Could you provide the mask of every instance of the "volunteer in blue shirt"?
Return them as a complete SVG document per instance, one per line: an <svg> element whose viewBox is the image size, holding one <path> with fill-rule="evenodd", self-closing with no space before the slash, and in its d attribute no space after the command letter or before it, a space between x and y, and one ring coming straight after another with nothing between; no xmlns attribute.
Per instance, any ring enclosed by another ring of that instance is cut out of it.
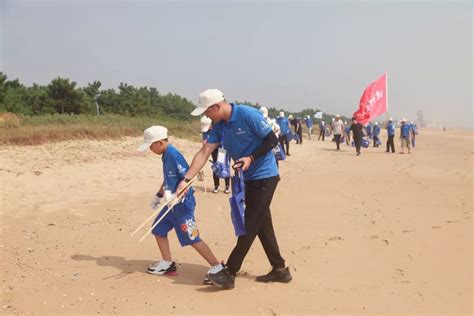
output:
<svg viewBox="0 0 474 316"><path fill-rule="evenodd" d="M325 128L325 123L322 119L321 122L319 124L320 133L318 139L319 140L320 140L322 136L322 140L323 142L325 138L325 134L326 130L325 132L326 126Z"/></svg>
<svg viewBox="0 0 474 316"><path fill-rule="evenodd" d="M371 140L372 136L372 127L371 123L367 123L366 128L366 133L369 139L370 138Z"/></svg>
<svg viewBox="0 0 474 316"><path fill-rule="evenodd" d="M279 115L276 119L277 124L280 126L280 132L279 137L278 139L283 149L285 143L286 149L286 155L290 157L289 148L289 143L290 125L289 120L284 116L284 112L280 110Z"/></svg>
<svg viewBox="0 0 474 316"><path fill-rule="evenodd" d="M393 123L393 119L391 118L390 118L386 128L388 137L386 144L386 151L387 153L390 152L390 148L392 153L395 153L394 137L395 135L395 127Z"/></svg>
<svg viewBox="0 0 474 316"><path fill-rule="evenodd" d="M375 122L373 129L373 147L379 148L380 139L379 141L380 129L380 125L379 127L378 122Z"/></svg>
<svg viewBox="0 0 474 316"><path fill-rule="evenodd" d="M192 186L186 193L185 198L173 207L172 211L167 214L152 230L163 259L151 264L146 271L151 274L162 275L176 275L177 267L171 256L170 246L168 238L168 232L174 228L181 246L191 245L211 266L210 272L216 272L223 268L206 243L200 238L200 234L196 224L194 212L196 204L193 193ZM159 190L153 197L150 206L153 210L157 209L162 198L169 200L177 191L178 186L188 169L188 165L186 161L179 151L173 146L168 141L167 129L162 126L152 126L144 131L144 143L138 147L138 151L144 151L149 150L158 155L162 155L164 181ZM158 215L155 219L154 224L169 210L165 207Z"/></svg>
<svg viewBox="0 0 474 316"><path fill-rule="evenodd" d="M307 115L305 121L308 133L308 139L311 139L311 137L313 126L313 120L309 117L311 116Z"/></svg>
<svg viewBox="0 0 474 316"><path fill-rule="evenodd" d="M279 178L278 170L272 149L277 145L278 141L269 124L258 110L247 106L228 103L224 98L223 93L216 89L208 89L199 95L199 106L190 114L199 115L204 113L216 123L209 136L208 141L194 157L184 180L179 186L184 186L185 182L194 177L205 164L212 151L221 143L234 161L241 163L245 181L245 226L247 234L238 237L237 243L230 255L224 268L216 273L208 273L208 278L217 286L228 289L233 288L236 274L240 269L244 259L257 235L261 242L272 268L268 274L256 277L256 281L263 282L289 282L292 278L288 268L280 253L273 227L270 206Z"/></svg>
<svg viewBox="0 0 474 316"><path fill-rule="evenodd" d="M411 153L410 148L410 134L411 128L410 124L406 123L406 119L402 119L400 129L400 133L401 147L402 151L399 153L404 154L404 148L407 147L409 155Z"/></svg>

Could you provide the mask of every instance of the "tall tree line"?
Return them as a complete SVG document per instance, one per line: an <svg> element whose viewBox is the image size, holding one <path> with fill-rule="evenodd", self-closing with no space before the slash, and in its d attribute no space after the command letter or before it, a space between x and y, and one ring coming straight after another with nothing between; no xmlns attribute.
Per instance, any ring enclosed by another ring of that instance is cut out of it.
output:
<svg viewBox="0 0 474 316"><path fill-rule="evenodd" d="M59 113L64 114L96 114L96 101L99 106L101 114L117 114L133 116L141 116L164 115L180 119L191 119L189 114L195 106L189 100L176 94L162 94L154 87L135 87L122 82L117 89L101 89L101 81L95 81L84 87L78 87L76 82L60 77L54 78L47 86L35 84L28 87L22 84L18 79L8 80L7 75L0 71L0 112L9 112L22 115L35 115Z"/></svg>

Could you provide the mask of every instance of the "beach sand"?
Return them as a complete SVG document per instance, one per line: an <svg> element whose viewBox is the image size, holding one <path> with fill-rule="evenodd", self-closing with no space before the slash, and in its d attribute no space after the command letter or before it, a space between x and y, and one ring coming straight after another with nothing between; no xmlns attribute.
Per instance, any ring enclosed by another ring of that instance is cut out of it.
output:
<svg viewBox="0 0 474 316"><path fill-rule="evenodd" d="M472 256L473 136L472 132L427 130L422 129L412 154L387 154L384 147L364 149L360 157L356 157L354 148L343 145L341 152L335 152L335 143L304 139L304 145L291 144L292 156L280 164L281 179L272 204L272 216L280 248L294 278L290 284L264 284L255 282L255 276L269 272L270 266L260 243L257 239L245 260L234 289L225 291L201 284L208 265L191 247L181 248L174 233L169 233L172 253L180 268L176 277L150 275L145 272L148 265L160 257L152 235L139 244L145 229L132 239L129 234L151 214L147 204L162 182L161 158L151 153L141 154L135 150L143 138L130 138L118 141L75 141L31 147L0 147L0 228L1 314L257 314L261 315L296 314L419 314L470 315L472 311ZM201 235L219 259L226 260L235 243L229 212L228 195L211 193L212 177L208 165L206 171L208 193L204 193L204 181L196 184L196 215ZM201 144L172 138L172 143L181 150L189 162Z"/></svg>

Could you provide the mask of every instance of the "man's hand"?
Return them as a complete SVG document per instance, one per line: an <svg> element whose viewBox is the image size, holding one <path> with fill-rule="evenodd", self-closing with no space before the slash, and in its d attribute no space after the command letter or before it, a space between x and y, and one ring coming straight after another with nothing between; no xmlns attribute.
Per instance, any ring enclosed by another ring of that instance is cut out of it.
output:
<svg viewBox="0 0 474 316"><path fill-rule="evenodd" d="M178 185L176 191L176 193L181 192L182 188L187 185L185 184L188 183L184 180L182 180ZM189 189L189 187L182 193L186 194Z"/></svg>
<svg viewBox="0 0 474 316"><path fill-rule="evenodd" d="M242 167L240 168L244 171L248 170L248 169L253 161L251 157L243 157L239 159L238 159L235 164L239 163L243 163Z"/></svg>

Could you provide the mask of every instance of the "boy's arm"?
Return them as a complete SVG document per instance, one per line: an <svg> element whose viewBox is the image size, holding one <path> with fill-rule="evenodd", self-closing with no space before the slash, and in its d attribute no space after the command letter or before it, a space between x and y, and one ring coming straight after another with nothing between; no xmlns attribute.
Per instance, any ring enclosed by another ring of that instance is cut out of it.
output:
<svg viewBox="0 0 474 316"><path fill-rule="evenodd" d="M164 183L162 183L159 190L156 194L156 195L158 198L162 198L164 195L163 189Z"/></svg>

